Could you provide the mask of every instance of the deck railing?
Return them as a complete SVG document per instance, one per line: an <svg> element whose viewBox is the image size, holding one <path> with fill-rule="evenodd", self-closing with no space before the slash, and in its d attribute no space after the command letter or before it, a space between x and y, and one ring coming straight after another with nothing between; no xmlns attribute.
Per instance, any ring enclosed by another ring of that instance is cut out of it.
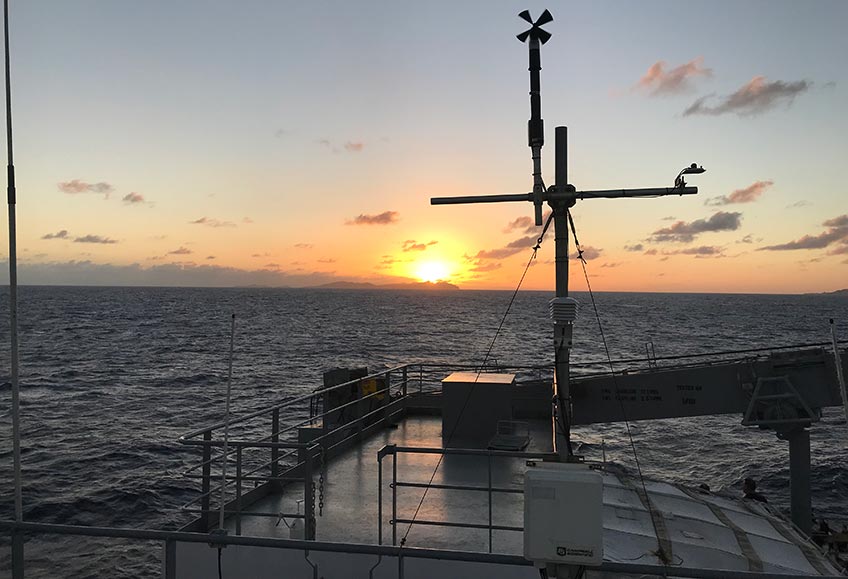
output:
<svg viewBox="0 0 848 579"><path fill-rule="evenodd" d="M327 461L342 449L393 422L409 409L409 399L438 395L441 391L441 380L451 372L480 370L469 364L422 364L399 366L305 394L292 396L283 401L255 411L194 430L178 438L181 444L201 448L201 459L183 472L187 478L200 480L200 493L182 506L180 510L198 517L186 528L195 531L209 531L222 508L226 518L234 517L235 533L240 535L242 516L275 517L279 519L303 519L307 538L315 537L315 513L322 514L322 483ZM264 512L245 509L267 495L291 484L303 485L303 512ZM499 364L485 367L485 371L514 372L531 379L544 380L551 369L545 366ZM326 404L333 393L354 392L349 401L333 405ZM226 458L228 472L224 477L224 430L228 430ZM371 384L371 391L365 393L362 384ZM312 479L318 475L318 485Z"/></svg>
<svg viewBox="0 0 848 579"><path fill-rule="evenodd" d="M155 541L162 544L162 579L178 579L178 555L180 546L203 544L208 546L207 566L214 565L217 550L223 552L223 564L227 570L226 576L236 578L251 577L251 570L238 567L238 557L231 559L227 545L237 549L242 546L272 549L276 552L293 552L311 567L311 577L321 577L321 563L313 562L309 557L321 554L331 557L338 555L344 557L344 562L350 569L352 556L370 557L366 565L362 565L370 579L380 578L403 579L406 573L420 575L420 568L413 567L421 562L439 562L449 566L449 577L475 577L490 576L493 565L515 570L513 576L525 576L523 570L533 564L521 556L463 551L428 549L409 547L339 543L173 531L82 526L6 521L0 520L0 526L19 548L12 562L12 579L24 579L24 538L29 535L85 536L146 542ZM668 567L646 564L605 562L597 567L586 567L612 576L616 574L658 576L667 576L670 572L676 577L698 579L726 579L730 575L738 579L801 579L810 575L678 567ZM843 576L815 576L821 579L838 579Z"/></svg>
<svg viewBox="0 0 848 579"><path fill-rule="evenodd" d="M553 453L454 448L404 447L393 445L386 445L378 451L378 544L383 544L383 461L386 456L392 456L391 503L391 517L389 521L392 531L392 545L397 545L397 529L399 524L436 526L488 530L488 553L493 553L493 531L502 531L523 532L524 527L495 524L493 520L493 502L495 494L523 494L523 489L518 487L498 487L493 485L492 458L520 459L526 461L557 460L558 456ZM424 519L416 517L411 519L398 516L398 488L436 489L448 491L483 492L487 494L487 509L488 517L486 522L457 521ZM430 481L411 481L398 479L398 456L403 454L425 454L441 456L452 455L483 457L487 459L487 481L485 485L455 484L441 484Z"/></svg>
<svg viewBox="0 0 848 579"><path fill-rule="evenodd" d="M410 379L408 367L398 367L298 396L256 411L192 431L178 438L181 444L201 447L201 460L188 468L183 475L201 481L201 493L181 507L184 512L200 515L189 528L202 531L208 530L222 509L226 517L235 516L235 534L241 534L241 515L303 519L306 539L314 538L316 505L314 475L318 474L321 485L327 460L335 450L396 418L408 393ZM242 510L263 497L290 484L303 484L303 513L246 511ZM329 393L356 388L357 394L350 401L323 409L320 403ZM338 417L345 412L354 417L331 424L326 419L332 415ZM367 382L380 385L365 395L358 386ZM323 502L323 488L319 490L318 507L319 512ZM226 458L223 450L225 429L228 430ZM223 476L225 457L228 465L234 463Z"/></svg>

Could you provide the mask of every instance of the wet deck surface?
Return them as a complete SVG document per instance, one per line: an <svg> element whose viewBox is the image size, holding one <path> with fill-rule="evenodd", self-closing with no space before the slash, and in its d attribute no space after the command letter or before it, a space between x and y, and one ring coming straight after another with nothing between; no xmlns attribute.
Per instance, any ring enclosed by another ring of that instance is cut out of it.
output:
<svg viewBox="0 0 848 579"><path fill-rule="evenodd" d="M316 516L317 540L377 544L378 540L378 451L386 445L442 448L440 416L412 416L401 419L396 428L380 431L331 460L328 465L324 489L324 516ZM522 488L525 459L516 458L445 455L433 479L435 484L488 486L490 459L493 488ZM489 500L487 492L430 488L415 519L419 521L430 521L487 524L489 519ZM399 523L397 530L397 543L408 533L406 545L457 550L489 551L489 531L485 529L450 528L441 526ZM398 458L398 481L428 484L439 460L439 455L401 454ZM523 523L523 497L519 494L494 493L492 501L492 522L496 525L521 527ZM302 485L297 485L263 499L248 508L255 512L297 512L296 501L303 497ZM289 537L289 529L274 518L242 515L242 536ZM389 523L392 515L392 455L383 459L382 511L383 544L392 544L392 527ZM492 552L518 554L522 552L522 532L492 531ZM423 488L398 488L397 497L398 518L412 518L424 493ZM531 440L526 452L551 452L549 425L542 421L530 422ZM234 533L234 521L231 517L227 525ZM451 446L465 446L456 441Z"/></svg>
<svg viewBox="0 0 848 579"><path fill-rule="evenodd" d="M655 552L661 541L677 566L735 571L760 570L779 573L835 574L837 569L766 505L647 480L644 487L635 479L610 466L602 472L604 489L603 508L603 548L605 561L634 562L663 566ZM383 544L393 544L392 509L392 455L383 458L382 517L378 520L378 451L388 444L411 447L442 448L440 416L413 416L401 419L396 428L384 429L334 458L327 467L323 516L317 516L317 540L331 542L376 544L381 526ZM398 488L397 501L398 519L415 518L417 524L400 523L396 530L397 545L406 536L406 545L438 549L489 552L489 530L426 525L430 521L486 525L489 520L489 492L430 488L422 502L423 488ZM436 484L488 487L491 460L492 487L518 490L523 486L526 458L445 455L439 465L439 454L400 454L398 458L398 481L411 483ZM514 527L523 526L523 494L494 493L490 517L493 524ZM250 511L273 513L296 511L296 501L303 497L303 485L295 485L250 505ZM276 525L276 518L243 515L241 535L287 538L290 530L283 524ZM501 530L491 532L491 552L520 555L523 551L523 532ZM526 452L550 453L549 423L531 421L531 442ZM234 519L228 519L228 528L234 533ZM655 516L665 522L658 527L652 520ZM470 447L456 440L452 447ZM648 509L648 502L655 507L653 515Z"/></svg>

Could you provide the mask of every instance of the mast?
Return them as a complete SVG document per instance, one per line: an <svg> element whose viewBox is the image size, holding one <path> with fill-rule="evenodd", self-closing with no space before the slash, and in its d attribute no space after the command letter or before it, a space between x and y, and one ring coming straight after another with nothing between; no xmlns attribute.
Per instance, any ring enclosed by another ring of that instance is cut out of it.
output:
<svg viewBox="0 0 848 579"><path fill-rule="evenodd" d="M585 191L579 191L567 181L567 127L560 126L555 129L556 144L555 186L545 187L542 176L541 151L544 144L544 125L541 116L541 90L540 86L541 46L551 38L551 34L539 27L554 20L546 9L534 23L528 11L520 12L519 17L530 23L532 27L516 37L522 42L528 42L529 56L531 117L528 123L528 139L533 165L533 187L531 193L515 194L431 198L432 205L526 201L533 202L536 226L542 226L542 204L546 202L551 208L555 234L556 297L551 301L551 316L554 322L554 342L555 366L552 415L554 449L562 461L573 460L570 441L571 400L570 395L570 353L573 341L573 326L577 316L577 301L568 296L568 244L569 211L578 200L604 198L647 197L697 194L697 188L687 186L683 178L685 174L702 173L704 169L693 164L680 172L674 182L674 187Z"/></svg>
<svg viewBox="0 0 848 579"><path fill-rule="evenodd" d="M554 323L554 335L555 369L553 387L553 397L554 403L553 414L554 448L561 458L567 461L572 459L573 454L570 439L571 412L570 397L570 354L573 342L573 325L576 320L578 306L577 301L569 297L569 260L568 211L575 203L574 199L549 200L553 215L555 238L555 298L551 304L551 313ZM567 190L567 127L559 126L555 129L556 172L555 177L555 189Z"/></svg>
<svg viewBox="0 0 848 579"><path fill-rule="evenodd" d="M7 188L9 243L9 295L11 358L10 380L11 384L14 496L15 521L20 524L23 520L20 433L20 420L19 379L18 364L19 360L18 341L17 306L16 222L16 193L13 154L9 36L9 0L4 0L4 33L5 67L6 122L7 144ZM13 533L12 557L13 561L13 576L23 577L23 537L18 533Z"/></svg>

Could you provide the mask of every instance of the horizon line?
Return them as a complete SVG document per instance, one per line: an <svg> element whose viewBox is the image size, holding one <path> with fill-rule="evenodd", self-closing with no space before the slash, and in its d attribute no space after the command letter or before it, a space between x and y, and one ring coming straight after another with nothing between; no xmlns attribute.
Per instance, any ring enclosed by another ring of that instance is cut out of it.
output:
<svg viewBox="0 0 848 579"><path fill-rule="evenodd" d="M361 283L371 287L329 287L325 285L307 286L238 285L216 286L203 286L181 285L167 286L161 285L63 284L59 283L43 284L18 284L17 288L68 288L141 289L240 289L269 290L315 290L338 291L403 291L452 293L457 291L466 292L511 292L515 289L499 288L475 288L467 289L456 286L452 288L429 287L417 287L415 282L409 283L410 287L391 287L392 284L381 285L368 282L349 282L355 284ZM827 295L848 294L848 287L830 291L795 292L744 292L696 291L592 290L597 294L608 294L617 293L692 295L757 295L780 296ZM524 289L519 293L555 293L555 289ZM585 290L571 290L569 293L590 293ZM8 283L2 286L6 291L10 287ZM433 282L419 282L424 284Z"/></svg>

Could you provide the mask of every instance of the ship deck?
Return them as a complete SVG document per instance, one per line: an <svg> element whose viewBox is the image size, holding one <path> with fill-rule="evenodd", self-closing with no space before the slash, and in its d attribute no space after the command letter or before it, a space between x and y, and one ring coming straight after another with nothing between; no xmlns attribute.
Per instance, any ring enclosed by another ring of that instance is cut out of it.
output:
<svg viewBox="0 0 848 579"><path fill-rule="evenodd" d="M380 539L377 526L382 525L382 544L392 544L392 460L397 456L397 520L416 520L415 524L399 523L394 544L444 550L519 555L523 552L523 532L493 528L489 545L489 493L481 490L486 487L521 491L527 460L517 457L405 453L387 456L380 479L378 452L389 444L404 448L441 448L441 416L411 414L344 451L327 463L324 484L324 512L316 515L316 541L377 545ZM635 560L659 566L664 564L655 554L658 544L662 544L676 566L783 574L830 575L840 572L814 545L767 505L649 480L644 487L623 472L598 466L604 482L604 561L621 563ZM521 528L523 524L523 495L518 492L497 492L492 495L492 526ZM241 515L239 534L247 536L289 538L288 524L263 516ZM295 512L304 490L293 484L256 502L250 510L266 512ZM526 453L551 453L549 425L541 420L529 421L531 434ZM225 521L230 534L237 532L235 515ZM444 489L437 486L473 487L477 490ZM470 523L480 528L445 526ZM401 484L434 485L427 489Z"/></svg>
<svg viewBox="0 0 848 579"><path fill-rule="evenodd" d="M272 468L270 477L258 477L255 488L242 489L251 478L235 473L236 497L228 499L225 526L230 535L277 540L293 538L288 527L296 521L309 527L308 518L291 517L314 488L315 523L313 539L326 550L337 544L339 554L321 556L322 573L348 577L355 559L358 574L383 560L348 556L358 546L402 546L435 553L421 569L423 576L434 576L439 552L455 558L466 552L484 571L463 574L475 577L529 578L535 575L524 559L524 475L532 461L553 460L551 422L542 412L550 403L549 386L506 384L490 378L489 385L460 390L469 383L467 374L458 377L458 393L421 389L410 391L410 373L404 371L398 385L396 369L380 374L381 383L367 391L363 386L319 415L324 422L316 427L312 414L297 431L297 444L279 442L281 405L249 415L239 424L253 440L236 438L237 464L253 450L259 455L260 469L275 464L286 447L295 463L284 471ZM590 571L587 577L622 577L621 570L639 568L641 577L680 571L674 575L706 577L712 573L811 576L837 576L841 570L813 542L770 506L732 496L650 480L642 481L612 464L586 464L601 476L603 486L602 515L603 569ZM204 448L205 505L190 531L208 531L218 523L210 486L215 445L220 423L183 437ZM502 422L491 417L502 411L527 425L528 445L520 451L488 451L488 442ZM225 558L237 558L254 573L262 566L276 569L304 553L264 550L258 545L250 550L230 550ZM210 563L201 546L180 545L177 577L200 577ZM498 556L503 558L494 576L489 568ZM477 437L452 436L466 428ZM267 424L270 412L271 435L260 436ZM589 525L593 521L562 521L566 524ZM375 577L389 573L383 564ZM446 445L442 430L452 433Z"/></svg>
<svg viewBox="0 0 848 579"><path fill-rule="evenodd" d="M378 543L378 451L385 446L438 448L442 447L441 416L413 415L401 419L395 427L383 429L328 461L324 484L324 507L322 515L316 514L316 539L324 541ZM443 485L486 487L489 482L489 467L491 461L492 486L496 488L521 490L526 461L521 458L401 453L397 455L398 481L417 483ZM486 525L488 521L488 492L429 488L423 501L424 489L404 486L397 491L397 518L410 520L421 502L415 521L459 522ZM488 529L456 528L424 524L398 524L397 543L408 533L406 545L456 550L488 551ZM493 493L493 524L500 526L521 526L523 522L523 497L516 493ZM297 513L297 501L303 497L302 487L290 485L281 492L267 496L251 506L251 511ZM286 524L269 517L241 515L241 535L287 538L290 534ZM384 464L382 491L383 516L382 522L383 544L392 544L391 506L391 455ZM525 452L550 453L552 449L548 424L541 420L530 420L530 442ZM522 533L513 531L493 530L493 552L517 554L522 553ZM227 519L226 526L233 533L237 530L234 516Z"/></svg>

